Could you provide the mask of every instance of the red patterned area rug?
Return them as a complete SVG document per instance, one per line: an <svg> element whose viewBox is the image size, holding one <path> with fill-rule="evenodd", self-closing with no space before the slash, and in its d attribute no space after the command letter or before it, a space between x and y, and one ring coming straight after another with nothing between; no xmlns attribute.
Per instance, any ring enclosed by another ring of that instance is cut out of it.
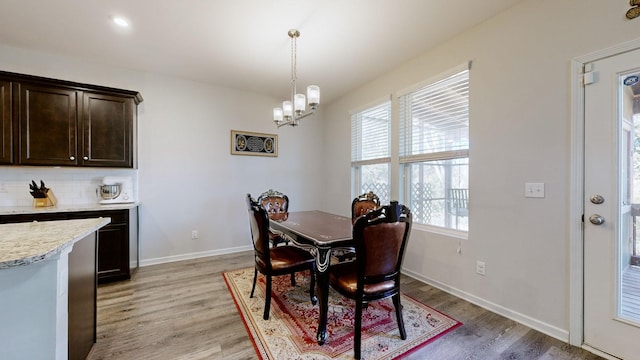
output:
<svg viewBox="0 0 640 360"><path fill-rule="evenodd" d="M257 286L253 298L249 297L251 290L254 268L247 268L223 273L224 278L255 347L259 357L264 360L297 359L353 359L353 333L355 305L353 301L346 298L331 289L329 298L328 324L327 329L328 337L326 343L320 347L315 340L318 317L318 307L311 304L308 293L309 283L308 272L298 273L296 278L297 284L292 288L289 276L273 277L273 285L270 319L265 321L262 317L264 309L265 277L259 274ZM394 308L390 298L372 303L363 311L362 358L368 360L399 359L463 324L402 293L403 316L407 335L407 340L401 340L396 322Z"/></svg>

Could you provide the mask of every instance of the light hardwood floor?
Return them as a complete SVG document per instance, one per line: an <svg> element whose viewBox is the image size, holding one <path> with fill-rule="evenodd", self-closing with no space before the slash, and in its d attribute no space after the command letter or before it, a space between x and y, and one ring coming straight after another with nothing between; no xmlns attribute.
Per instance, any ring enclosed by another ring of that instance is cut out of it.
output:
<svg viewBox="0 0 640 360"><path fill-rule="evenodd" d="M253 252L233 254L145 267L138 270L129 281L101 285L98 290L98 339L88 360L145 359L257 359L255 351L222 276L222 272L253 266ZM589 360L602 358L564 343L411 278L402 277L403 292L461 321L463 325L406 358L411 359L457 360L462 359L490 359Z"/></svg>

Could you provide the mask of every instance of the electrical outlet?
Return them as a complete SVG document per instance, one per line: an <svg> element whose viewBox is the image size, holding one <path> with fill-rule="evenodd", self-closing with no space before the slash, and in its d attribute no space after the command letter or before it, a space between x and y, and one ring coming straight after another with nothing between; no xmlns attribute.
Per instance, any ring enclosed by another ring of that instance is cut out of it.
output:
<svg viewBox="0 0 640 360"><path fill-rule="evenodd" d="M485 275L486 266L485 262L481 261L477 261L476 266L476 273L480 275Z"/></svg>
<svg viewBox="0 0 640 360"><path fill-rule="evenodd" d="M196 230L192 230L191 234L191 238L194 239L198 239L199 235L198 231Z"/></svg>
<svg viewBox="0 0 640 360"><path fill-rule="evenodd" d="M545 196L545 184L543 183L525 183L525 197L532 198L544 198Z"/></svg>

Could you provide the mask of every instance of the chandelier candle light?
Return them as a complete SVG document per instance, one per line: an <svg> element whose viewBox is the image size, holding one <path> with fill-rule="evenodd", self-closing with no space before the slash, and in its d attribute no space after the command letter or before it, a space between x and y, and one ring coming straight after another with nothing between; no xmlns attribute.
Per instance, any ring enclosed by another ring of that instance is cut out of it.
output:
<svg viewBox="0 0 640 360"><path fill-rule="evenodd" d="M274 108L273 113L274 121L278 128L285 125L296 126L299 124L299 120L313 114L318 107L320 95L320 88L316 85L309 85L307 88L307 95L296 93L296 82L297 78L296 67L296 39L300 36L300 32L295 29L292 29L287 32L291 40L291 101L283 101L282 108L278 107ZM307 112L306 107L307 103L311 110Z"/></svg>

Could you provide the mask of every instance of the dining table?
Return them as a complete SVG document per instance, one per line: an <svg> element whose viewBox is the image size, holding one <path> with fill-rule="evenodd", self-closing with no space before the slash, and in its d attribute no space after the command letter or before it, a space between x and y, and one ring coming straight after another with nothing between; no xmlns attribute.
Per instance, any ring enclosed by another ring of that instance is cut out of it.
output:
<svg viewBox="0 0 640 360"><path fill-rule="evenodd" d="M315 257L316 267L316 294L318 298L319 318L316 339L319 345L324 344L327 338L327 322L329 287L329 268L331 261L331 252L340 249L347 249L353 246L351 218L317 210L309 211L289 212L287 219L283 221L270 221L271 229L284 233L294 244L307 250Z"/></svg>

